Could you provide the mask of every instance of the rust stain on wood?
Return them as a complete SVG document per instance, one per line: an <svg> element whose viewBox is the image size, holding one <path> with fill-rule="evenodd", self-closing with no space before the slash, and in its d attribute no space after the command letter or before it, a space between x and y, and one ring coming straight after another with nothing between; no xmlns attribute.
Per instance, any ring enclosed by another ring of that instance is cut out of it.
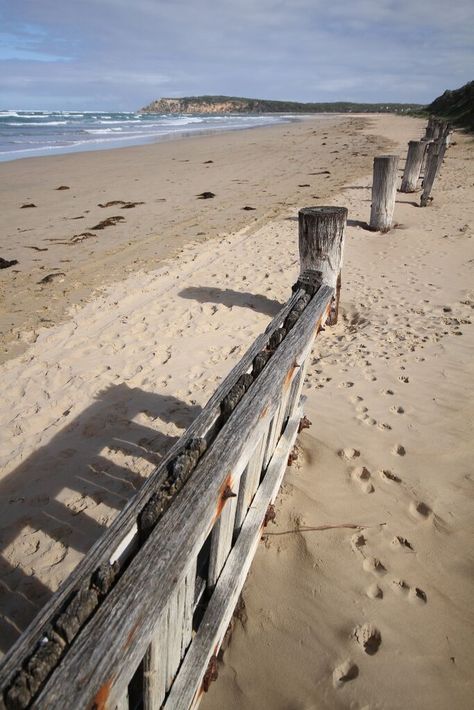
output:
<svg viewBox="0 0 474 710"><path fill-rule="evenodd" d="M323 326L326 322L329 316L330 312L330 303L326 308L323 314L318 320L315 329L315 335L318 335L319 331L321 330Z"/></svg>
<svg viewBox="0 0 474 710"><path fill-rule="evenodd" d="M127 638L123 647L124 650L128 649L130 646L134 638L136 633L140 626L142 622L142 617L140 617L136 623L134 625L127 636Z"/></svg>
<svg viewBox="0 0 474 710"><path fill-rule="evenodd" d="M216 514L214 518L214 521L218 519L221 513L228 498L234 496L232 490L233 480L230 472L220 487L218 500L217 505Z"/></svg>
<svg viewBox="0 0 474 710"><path fill-rule="evenodd" d="M105 710L107 702L110 692L114 678L115 677L110 677L101 687L93 699L88 707L88 710Z"/></svg>
<svg viewBox="0 0 474 710"><path fill-rule="evenodd" d="M260 414L260 419L263 419L266 415L268 411L268 405L262 409L262 410Z"/></svg>
<svg viewBox="0 0 474 710"><path fill-rule="evenodd" d="M283 384L283 389L286 390L290 385L292 381L294 374L295 371L299 366L295 360L288 371Z"/></svg>

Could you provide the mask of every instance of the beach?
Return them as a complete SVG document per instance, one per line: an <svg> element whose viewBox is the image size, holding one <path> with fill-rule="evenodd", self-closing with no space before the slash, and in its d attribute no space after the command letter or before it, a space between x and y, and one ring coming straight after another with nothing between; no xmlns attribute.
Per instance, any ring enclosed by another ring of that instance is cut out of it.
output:
<svg viewBox="0 0 474 710"><path fill-rule="evenodd" d="M0 255L6 260L18 260L18 264L2 272L0 324L0 362L19 353L35 338L37 329L57 322L72 304L85 303L94 289L111 283L141 269L152 270L167 257L175 256L190 241L203 242L213 237L231 234L245 227L255 229L287 208L301 202L325 200L348 179L370 167L373 137L360 133L364 118L318 117L304 122L176 140L129 148L18 160L0 164L1 193L0 200L4 226L0 240ZM338 159L350 142L350 161ZM213 192L215 198L197 199L203 192ZM113 224L97 229L98 225L112 218ZM337 136L331 129L339 126Z"/></svg>
<svg viewBox="0 0 474 710"><path fill-rule="evenodd" d="M317 337L305 391L312 428L298 437L299 460L288 470L278 501L276 522L267 527L243 592L246 610L219 665L219 678L202 703L203 709L224 708L467 708L472 696L473 616L469 601L472 554L472 420L473 333L472 242L473 140L457 133L436 185L432 207L419 209L419 195L397 195L396 228L384 236L367 231L373 156L392 151L405 157L407 141L422 136L425 121L398 116L331 116L302 122L107 151L22 160L0 164L3 229L0 256L19 263L2 271L1 346L3 384L1 467L0 653L5 653L41 607L89 549L200 410L220 382L287 299L298 274L297 211L304 206L332 204L349 207L340 322ZM373 639L374 653L364 653L363 640Z"/></svg>

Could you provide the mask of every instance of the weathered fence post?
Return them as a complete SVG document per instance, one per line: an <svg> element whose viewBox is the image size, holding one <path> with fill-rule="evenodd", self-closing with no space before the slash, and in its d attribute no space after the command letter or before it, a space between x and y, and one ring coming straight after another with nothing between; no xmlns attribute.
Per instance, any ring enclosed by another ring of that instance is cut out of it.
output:
<svg viewBox="0 0 474 710"><path fill-rule="evenodd" d="M427 152L426 165L423 183L423 192L420 201L420 206L423 207L427 206L432 200L431 193L435 179L441 166L447 146L446 140L440 139L429 144Z"/></svg>
<svg viewBox="0 0 474 710"><path fill-rule="evenodd" d="M336 292L327 322L329 326L337 323L341 284L341 271L343 255L344 235L348 212L347 208L341 207L324 206L303 208L299 212L299 239L300 273L309 270L320 272L320 283L333 287Z"/></svg>
<svg viewBox="0 0 474 710"><path fill-rule="evenodd" d="M418 180L420 176L424 156L427 144L426 141L415 141L413 140L408 142L408 151L401 186L400 191L404 193L408 193L416 191Z"/></svg>
<svg viewBox="0 0 474 710"><path fill-rule="evenodd" d="M396 192L397 172L399 156L395 155L382 155L374 158L371 212L369 226L374 231L388 232L391 228L395 204Z"/></svg>
<svg viewBox="0 0 474 710"><path fill-rule="evenodd" d="M434 123L435 119L434 116L430 116L425 130L425 135L423 139L424 141L428 141L432 140L434 131Z"/></svg>
<svg viewBox="0 0 474 710"><path fill-rule="evenodd" d="M439 119L434 116L430 116L428 122L426 129L425 134L424 140L428 141L432 140L436 140L441 137L445 123L443 120Z"/></svg>

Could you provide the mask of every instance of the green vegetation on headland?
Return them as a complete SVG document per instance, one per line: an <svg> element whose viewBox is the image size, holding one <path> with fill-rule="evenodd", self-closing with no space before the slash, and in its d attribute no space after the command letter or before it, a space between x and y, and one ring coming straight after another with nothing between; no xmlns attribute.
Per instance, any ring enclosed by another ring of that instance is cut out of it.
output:
<svg viewBox="0 0 474 710"><path fill-rule="evenodd" d="M444 119L453 125L465 128L470 131L474 131L474 80L457 89L453 90L447 90L440 96L433 101L426 109L427 113L431 114Z"/></svg>
<svg viewBox="0 0 474 710"><path fill-rule="evenodd" d="M217 96L203 96L176 98L162 98L152 102L141 110L144 113L159 113L163 114L194 113L298 113L302 114L315 113L407 113L424 108L421 104L383 103L359 103L349 102L307 103L255 99L239 97Z"/></svg>
<svg viewBox="0 0 474 710"><path fill-rule="evenodd" d="M394 113L421 116L433 115L445 119L454 125L474 131L474 80L457 89L446 91L429 105L397 103L358 103L345 101L318 103L305 103L212 95L176 98L162 98L152 102L141 110L144 113L177 114L186 113L238 113L246 114L279 113L308 114L313 113Z"/></svg>

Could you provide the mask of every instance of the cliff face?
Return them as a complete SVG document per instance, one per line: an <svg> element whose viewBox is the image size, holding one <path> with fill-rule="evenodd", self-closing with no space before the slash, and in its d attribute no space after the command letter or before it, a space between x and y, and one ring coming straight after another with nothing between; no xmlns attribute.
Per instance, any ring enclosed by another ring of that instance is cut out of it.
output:
<svg viewBox="0 0 474 710"><path fill-rule="evenodd" d="M140 109L142 113L174 114L191 113L211 114L234 113L286 113L356 112L389 112L405 113L412 108L422 108L417 104L361 104L349 102L317 103L304 103L222 96L205 96L175 98L161 98Z"/></svg>
<svg viewBox="0 0 474 710"><path fill-rule="evenodd" d="M211 101L207 101L197 97L195 98L172 99L174 98L162 98L154 101L142 109L143 113L179 114L186 113L245 113L252 112L248 102L241 100L232 100L228 99Z"/></svg>

